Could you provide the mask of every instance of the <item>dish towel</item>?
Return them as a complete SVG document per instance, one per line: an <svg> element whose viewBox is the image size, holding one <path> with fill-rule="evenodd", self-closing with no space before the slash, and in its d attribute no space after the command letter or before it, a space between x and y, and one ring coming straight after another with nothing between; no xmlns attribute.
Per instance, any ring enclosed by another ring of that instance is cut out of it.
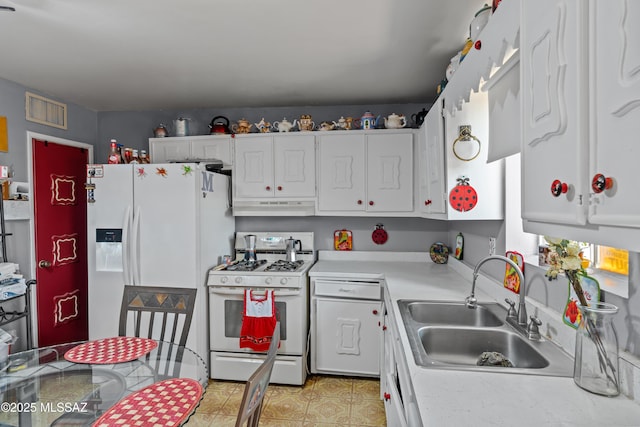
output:
<svg viewBox="0 0 640 427"><path fill-rule="evenodd" d="M268 351L273 333L277 322L276 317L274 294L274 290L268 290L262 295L258 295L249 289L245 289L244 294L244 309L240 335L240 348L250 348L256 351Z"/></svg>

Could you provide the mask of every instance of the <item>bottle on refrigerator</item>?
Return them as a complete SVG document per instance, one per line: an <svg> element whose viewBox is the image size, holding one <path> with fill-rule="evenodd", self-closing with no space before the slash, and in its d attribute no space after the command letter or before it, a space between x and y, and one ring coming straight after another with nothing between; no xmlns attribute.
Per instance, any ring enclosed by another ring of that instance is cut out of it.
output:
<svg viewBox="0 0 640 427"><path fill-rule="evenodd" d="M111 138L110 143L110 153L108 159L108 164L118 164L123 163L121 154L120 153L118 149L118 145L116 140Z"/></svg>
<svg viewBox="0 0 640 427"><path fill-rule="evenodd" d="M145 164L149 164L150 162L150 160L147 154L146 150L141 150L140 153L140 163Z"/></svg>
<svg viewBox="0 0 640 427"><path fill-rule="evenodd" d="M132 151L131 161L130 159L129 163L136 164L141 163L138 153L138 150L134 149Z"/></svg>

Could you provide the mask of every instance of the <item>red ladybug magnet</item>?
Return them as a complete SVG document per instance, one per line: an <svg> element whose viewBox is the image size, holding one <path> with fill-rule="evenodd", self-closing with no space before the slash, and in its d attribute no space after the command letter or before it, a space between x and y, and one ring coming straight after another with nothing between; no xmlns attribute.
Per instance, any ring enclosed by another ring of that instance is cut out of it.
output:
<svg viewBox="0 0 640 427"><path fill-rule="evenodd" d="M477 192L469 183L469 178L465 176L456 179L458 183L451 191L449 197L450 205L456 210L462 212L470 211L476 206L478 199Z"/></svg>
<svg viewBox="0 0 640 427"><path fill-rule="evenodd" d="M379 245L386 243L388 239L388 234L386 230L384 229L384 225L382 224L377 224L375 229L372 234L372 238L373 242Z"/></svg>

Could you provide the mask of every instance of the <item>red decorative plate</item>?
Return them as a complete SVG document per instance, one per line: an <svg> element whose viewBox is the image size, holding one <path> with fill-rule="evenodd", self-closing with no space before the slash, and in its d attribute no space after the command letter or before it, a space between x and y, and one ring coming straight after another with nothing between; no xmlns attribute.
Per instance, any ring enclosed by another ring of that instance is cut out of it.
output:
<svg viewBox="0 0 640 427"><path fill-rule="evenodd" d="M155 340L146 338L130 337L113 337L87 342L79 345L67 351L64 356L66 360L76 363L99 364L111 364L125 362L134 360L146 354L156 348L158 344Z"/></svg>
<svg viewBox="0 0 640 427"><path fill-rule="evenodd" d="M128 426L179 426L188 418L200 402L203 391L202 385L198 381L187 378L174 378L158 382L135 392L126 397L105 412L98 420L94 422L93 427Z"/></svg>

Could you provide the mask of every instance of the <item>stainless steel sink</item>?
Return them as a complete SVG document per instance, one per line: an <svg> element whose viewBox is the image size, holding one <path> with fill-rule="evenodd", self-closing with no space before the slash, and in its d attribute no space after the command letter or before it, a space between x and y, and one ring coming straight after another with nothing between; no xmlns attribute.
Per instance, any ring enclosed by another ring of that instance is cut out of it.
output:
<svg viewBox="0 0 640 427"><path fill-rule="evenodd" d="M463 302L435 302L431 303L417 302L407 302L405 305L411 317L415 322L435 325L489 327L502 326L505 322L498 316L506 314L505 310L497 303L490 303L479 306L474 310L467 308Z"/></svg>
<svg viewBox="0 0 640 427"><path fill-rule="evenodd" d="M501 320L506 318L507 310L498 303L480 303L476 309L468 309L463 302L450 302L411 300L400 300L398 303L415 362L420 366L431 369L442 369L572 377L573 373L573 358L549 340L532 341L528 339L508 323ZM512 363L513 367L495 366L478 366L477 362L483 352L497 352L502 354Z"/></svg>
<svg viewBox="0 0 640 427"><path fill-rule="evenodd" d="M487 351L503 353L515 367L522 368L543 368L548 366L549 362L522 337L515 332L502 330L480 329L466 329L442 327L422 327L417 331L428 358L438 362L461 365L476 365L479 357L482 353Z"/></svg>

